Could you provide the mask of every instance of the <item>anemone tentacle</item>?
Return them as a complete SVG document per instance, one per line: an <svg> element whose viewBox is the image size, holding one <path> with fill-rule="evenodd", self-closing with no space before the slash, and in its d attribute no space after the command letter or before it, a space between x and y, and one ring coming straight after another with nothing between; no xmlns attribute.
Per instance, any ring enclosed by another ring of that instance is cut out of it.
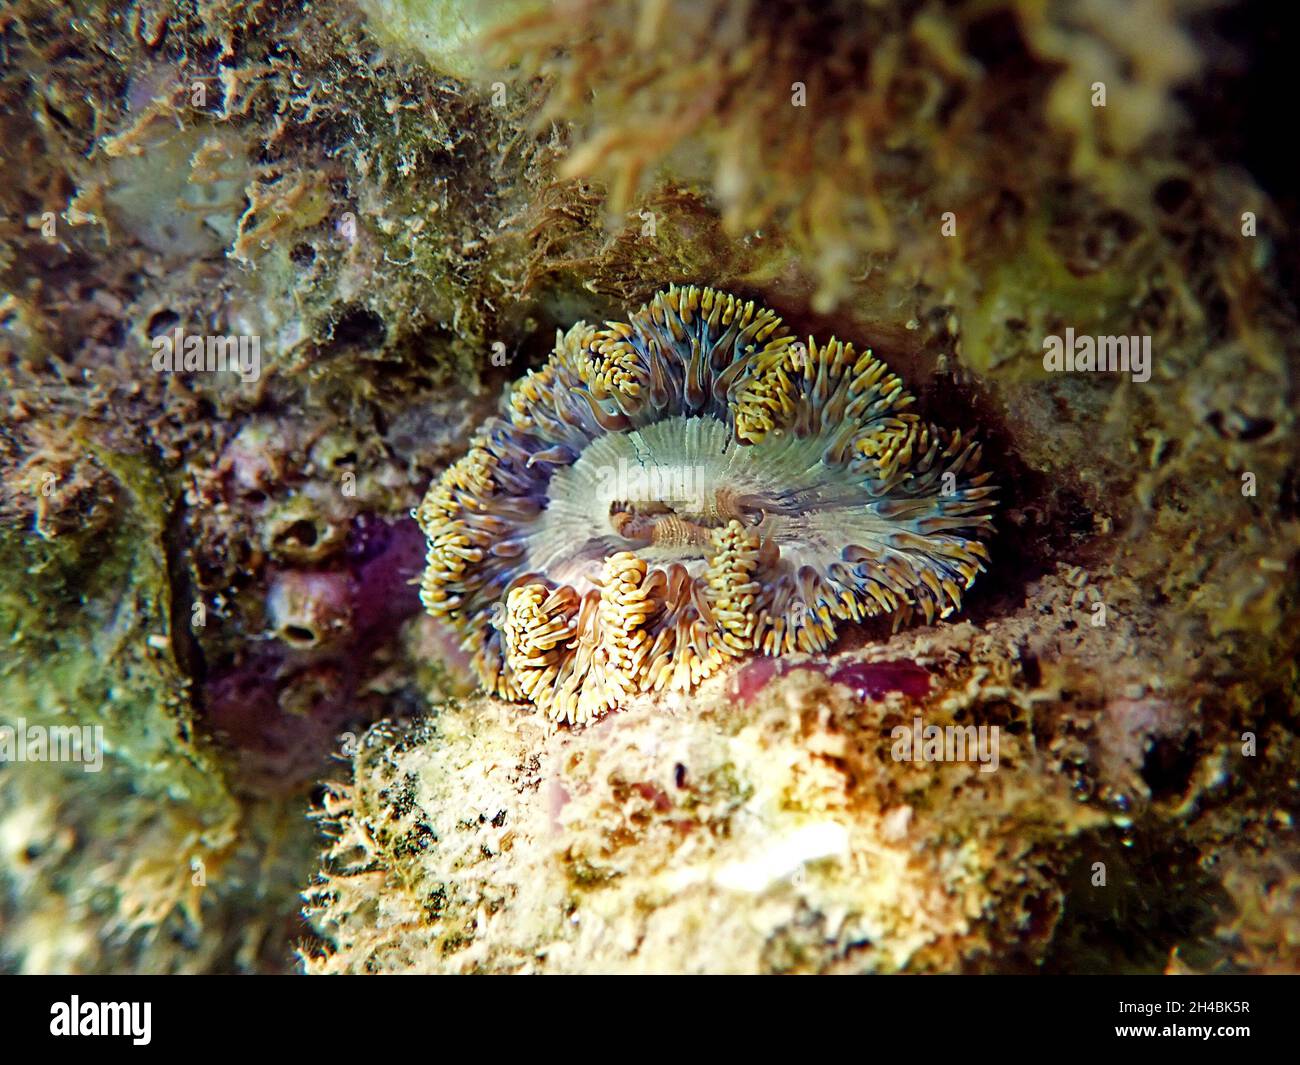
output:
<svg viewBox="0 0 1300 1065"><path fill-rule="evenodd" d="M429 542L421 593L427 610L459 628L486 690L505 698L528 699L558 722L583 723L623 705L638 692L687 691L740 655L824 651L844 624L888 614L903 622L918 610L928 622L951 615L987 561L996 490L979 468L978 443L929 423L913 412L903 381L872 353L836 339L797 341L772 310L708 288L670 286L625 321L561 331L549 362L515 382L498 415L483 425L466 454L433 484L416 514Z"/></svg>

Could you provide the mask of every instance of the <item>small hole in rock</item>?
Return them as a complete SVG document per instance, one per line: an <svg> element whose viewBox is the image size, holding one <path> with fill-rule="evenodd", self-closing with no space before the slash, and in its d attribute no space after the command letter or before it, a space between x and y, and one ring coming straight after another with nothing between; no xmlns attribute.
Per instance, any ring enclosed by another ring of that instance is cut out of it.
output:
<svg viewBox="0 0 1300 1065"><path fill-rule="evenodd" d="M171 331L179 323L179 315L168 309L162 309L153 314L149 320L146 327L148 334L151 339Z"/></svg>
<svg viewBox="0 0 1300 1065"><path fill-rule="evenodd" d="M1192 193L1192 188L1189 182L1181 178L1171 178L1160 183L1155 190L1154 195L1155 200L1160 209L1168 213L1174 213L1186 204Z"/></svg>
<svg viewBox="0 0 1300 1065"><path fill-rule="evenodd" d="M314 523L306 519L302 519L294 522L277 537L282 542L293 540L305 547L313 546L318 541L318 532Z"/></svg>
<svg viewBox="0 0 1300 1065"><path fill-rule="evenodd" d="M364 307L352 307L343 313L334 326L329 347L334 350L354 349L365 350L375 350L382 346L386 336L386 329L383 319L375 313Z"/></svg>
<svg viewBox="0 0 1300 1065"><path fill-rule="evenodd" d="M1156 741L1148 750L1142 768L1142 777L1149 789L1154 800L1177 798L1184 794L1197 763L1196 752L1190 739L1185 742L1170 738L1163 738Z"/></svg>
<svg viewBox="0 0 1300 1065"><path fill-rule="evenodd" d="M317 643L316 634L304 626L292 625L283 626L282 633L283 638L290 643L302 646L309 646Z"/></svg>

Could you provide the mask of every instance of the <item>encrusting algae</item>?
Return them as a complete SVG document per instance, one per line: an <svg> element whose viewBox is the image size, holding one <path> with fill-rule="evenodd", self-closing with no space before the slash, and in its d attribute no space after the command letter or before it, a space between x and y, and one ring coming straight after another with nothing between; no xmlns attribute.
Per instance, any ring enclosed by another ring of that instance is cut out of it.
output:
<svg viewBox="0 0 1300 1065"><path fill-rule="evenodd" d="M908 410L914 399L882 361L839 340L799 342L771 311L714 289L670 286L629 319L597 328L581 322L560 336L548 364L518 382L501 415L487 420L466 455L433 484L416 515L430 543L421 596L427 609L460 629L485 689L506 698L530 700L559 723L586 723L642 692L687 691L739 655L825 651L840 624L888 613L903 621L918 608L928 621L951 614L989 557L981 538L991 530L995 488L977 470L979 444L928 423Z"/></svg>

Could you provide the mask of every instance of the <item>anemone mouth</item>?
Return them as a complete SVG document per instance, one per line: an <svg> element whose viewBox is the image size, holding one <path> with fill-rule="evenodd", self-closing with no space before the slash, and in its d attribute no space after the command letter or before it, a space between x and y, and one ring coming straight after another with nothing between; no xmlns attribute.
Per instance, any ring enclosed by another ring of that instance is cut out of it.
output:
<svg viewBox="0 0 1300 1065"><path fill-rule="evenodd" d="M839 341L796 343L772 312L710 289L671 287L624 322L596 329L581 322L559 338L549 363L515 384L502 416L487 422L467 455L432 486L418 514L430 545L422 592L426 608L460 626L486 688L505 697L530 699L560 721L582 722L619 706L637 692L688 689L739 654L824 650L840 623L889 612L902 621L918 608L928 620L953 613L988 556L980 539L991 529L994 490L977 468L979 447L908 412L912 399L880 360Z"/></svg>

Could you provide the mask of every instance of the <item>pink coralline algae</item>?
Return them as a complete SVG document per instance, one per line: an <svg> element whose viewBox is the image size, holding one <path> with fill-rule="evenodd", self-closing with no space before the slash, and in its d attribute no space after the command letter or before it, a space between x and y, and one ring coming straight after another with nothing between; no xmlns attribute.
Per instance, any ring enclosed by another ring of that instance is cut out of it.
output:
<svg viewBox="0 0 1300 1065"><path fill-rule="evenodd" d="M281 789L310 780L342 730L355 726L364 715L359 681L364 675L364 663L393 639L400 625L419 612L418 594L412 582L422 566L423 538L413 520L392 522L364 514L353 521L342 556L332 569L283 570L274 577L268 593L268 641L212 671L203 698L209 724L248 769L251 778Z"/></svg>
<svg viewBox="0 0 1300 1065"><path fill-rule="evenodd" d="M915 662L903 660L873 662L857 660L841 665L812 661L789 662L784 659L753 659L740 670L733 681L733 691L747 707L774 678L799 669L811 670L827 676L832 682L850 688L859 700L882 700L888 692L897 691L913 699L922 700L930 691L932 673Z"/></svg>

